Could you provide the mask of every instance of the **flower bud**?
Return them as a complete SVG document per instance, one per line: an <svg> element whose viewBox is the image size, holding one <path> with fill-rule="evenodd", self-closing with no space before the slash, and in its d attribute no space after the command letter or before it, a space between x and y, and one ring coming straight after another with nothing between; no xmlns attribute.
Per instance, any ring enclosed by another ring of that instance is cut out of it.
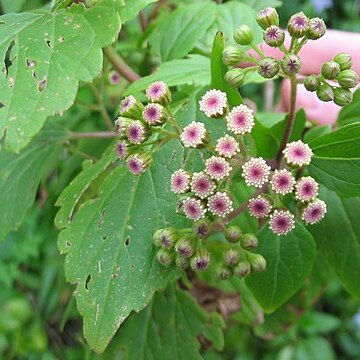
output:
<svg viewBox="0 0 360 360"><path fill-rule="evenodd" d="M279 63L276 59L269 57L263 59L258 62L258 72L262 77L267 78L272 78L278 74L279 70Z"/></svg>
<svg viewBox="0 0 360 360"><path fill-rule="evenodd" d="M243 45L248 45L252 43L253 39L254 36L253 31L249 26L245 25L240 25L236 30L234 34L234 39L238 44Z"/></svg>
<svg viewBox="0 0 360 360"><path fill-rule="evenodd" d="M293 54L288 54L284 56L284 57L281 61L281 67L284 73L289 76L293 76L298 73L301 67L301 62L298 56L297 56Z"/></svg>
<svg viewBox="0 0 360 360"><path fill-rule="evenodd" d="M337 78L337 80L338 82L341 87L347 89L355 87L359 82L359 76L355 71L351 70L344 70L343 72L342 70Z"/></svg>
<svg viewBox="0 0 360 360"><path fill-rule="evenodd" d="M209 235L210 229L210 223L208 220L204 219L201 220L194 223L192 229L195 236L201 239L206 237Z"/></svg>
<svg viewBox="0 0 360 360"><path fill-rule="evenodd" d="M119 73L117 71L113 70L109 72L108 76L108 80L111 85L115 85L119 83L121 78Z"/></svg>
<svg viewBox="0 0 360 360"><path fill-rule="evenodd" d="M258 244L258 240L254 234L249 233L243 235L240 240L241 244L241 246L245 249L250 250L256 248Z"/></svg>
<svg viewBox="0 0 360 360"><path fill-rule="evenodd" d="M140 175L142 174L148 169L152 162L152 157L151 155L147 153L139 154L135 153L127 157L126 164L130 172L135 175Z"/></svg>
<svg viewBox="0 0 360 360"><path fill-rule="evenodd" d="M182 256L176 256L175 259L175 263L178 268L183 270L187 269L190 265L190 259Z"/></svg>
<svg viewBox="0 0 360 360"><path fill-rule="evenodd" d="M334 61L328 61L323 64L321 70L321 75L325 78L331 80L335 79L339 74L340 72L340 67L338 63Z"/></svg>
<svg viewBox="0 0 360 360"><path fill-rule="evenodd" d="M306 34L307 38L312 40L316 40L320 38L324 35L326 31L326 27L325 22L321 19L317 17L309 20L309 24L308 29Z"/></svg>
<svg viewBox="0 0 360 360"><path fill-rule="evenodd" d="M235 46L229 46L224 49L222 56L223 63L228 66L233 66L237 65L242 62L246 59L246 54L242 50Z"/></svg>
<svg viewBox="0 0 360 360"><path fill-rule="evenodd" d="M171 94L170 90L168 86L165 82L161 81L157 81L149 85L149 86L146 90L146 96L149 101L152 102L158 103L165 106L169 104L171 101Z"/></svg>
<svg viewBox="0 0 360 360"><path fill-rule="evenodd" d="M285 33L282 29L277 26L273 25L268 28L264 31L263 38L266 44L267 44L272 47L277 47L281 46L284 42L285 37Z"/></svg>
<svg viewBox="0 0 360 360"><path fill-rule="evenodd" d="M190 265L193 270L200 271L206 270L210 264L210 255L208 251L204 249L200 249L191 259L190 261Z"/></svg>
<svg viewBox="0 0 360 360"><path fill-rule="evenodd" d="M287 28L289 33L292 37L299 38L303 37L307 32L309 23L309 19L307 18L303 12L299 12L291 16L291 17L288 22Z"/></svg>
<svg viewBox="0 0 360 360"><path fill-rule="evenodd" d="M343 106L347 105L351 103L353 99L353 94L350 90L341 88L336 88L333 90L334 94L334 101L337 105L342 106Z"/></svg>
<svg viewBox="0 0 360 360"><path fill-rule="evenodd" d="M333 88L329 85L325 83L323 85L322 83L317 91L317 95L320 100L325 102L332 101L334 97L333 90Z"/></svg>
<svg viewBox="0 0 360 360"><path fill-rule="evenodd" d="M279 16L275 8L269 7L262 9L257 15L256 18L257 23L261 26L261 28L265 30L272 25L279 26Z"/></svg>
<svg viewBox="0 0 360 360"><path fill-rule="evenodd" d="M320 79L318 75L311 75L305 78L304 85L307 90L312 92L318 90L321 84L321 83Z"/></svg>
<svg viewBox="0 0 360 360"><path fill-rule="evenodd" d="M236 265L239 262L240 258L240 253L238 250L234 249L230 249L226 251L225 251L223 255L223 257L224 261L227 266L232 267Z"/></svg>
<svg viewBox="0 0 360 360"><path fill-rule="evenodd" d="M233 270L234 274L235 275L241 278L246 276L250 274L251 270L251 266L249 262L245 260L242 260L235 266Z"/></svg>
<svg viewBox="0 0 360 360"><path fill-rule="evenodd" d="M235 243L240 241L242 235L242 231L241 230L238 226L234 225L232 226L230 226L226 229L225 236L228 241L232 243Z"/></svg>
<svg viewBox="0 0 360 360"><path fill-rule="evenodd" d="M238 88L244 83L246 73L243 69L237 68L236 68L229 70L225 75L225 80L231 87Z"/></svg>
<svg viewBox="0 0 360 360"><path fill-rule="evenodd" d="M223 264L219 264L217 271L217 277L221 280L228 280L232 275L232 271L227 266Z"/></svg>
<svg viewBox="0 0 360 360"><path fill-rule="evenodd" d="M116 134L119 135L126 135L125 133L127 128L133 121L132 119L125 117L119 116L115 121L114 129Z"/></svg>
<svg viewBox="0 0 360 360"><path fill-rule="evenodd" d="M248 253L247 256L249 263L250 261L251 266L251 270L255 272L261 272L265 271L266 267L266 261L264 257L262 255L253 253Z"/></svg>
<svg viewBox="0 0 360 360"><path fill-rule="evenodd" d="M175 243L175 250L177 254L183 257L187 257L187 258L191 257L194 253L194 241L191 239L187 237L183 237Z"/></svg>
<svg viewBox="0 0 360 360"><path fill-rule="evenodd" d="M168 229L160 229L155 232L153 236L153 242L155 246L164 248L169 249L173 247L178 238L176 229L170 228L166 228Z"/></svg>
<svg viewBox="0 0 360 360"><path fill-rule="evenodd" d="M339 53L332 59L339 64L340 68L341 71L350 69L352 66L352 59L350 55L345 53Z"/></svg>
<svg viewBox="0 0 360 360"><path fill-rule="evenodd" d="M158 261L158 262L164 266L169 266L172 262L174 258L174 254L169 251L165 249L161 249L157 252L156 257Z"/></svg>
<svg viewBox="0 0 360 360"><path fill-rule="evenodd" d="M130 95L126 97L121 101L119 110L121 115L125 117L128 117L132 119L140 119L144 108L144 105L137 99L134 96Z"/></svg>

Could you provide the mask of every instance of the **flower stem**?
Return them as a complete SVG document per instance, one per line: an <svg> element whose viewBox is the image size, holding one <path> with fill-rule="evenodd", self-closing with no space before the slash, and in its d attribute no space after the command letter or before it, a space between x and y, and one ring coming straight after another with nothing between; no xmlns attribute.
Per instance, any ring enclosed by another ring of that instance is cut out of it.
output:
<svg viewBox="0 0 360 360"><path fill-rule="evenodd" d="M99 132L75 132L71 133L71 139L92 138L112 138L116 137L116 133L115 132L107 131L101 131Z"/></svg>

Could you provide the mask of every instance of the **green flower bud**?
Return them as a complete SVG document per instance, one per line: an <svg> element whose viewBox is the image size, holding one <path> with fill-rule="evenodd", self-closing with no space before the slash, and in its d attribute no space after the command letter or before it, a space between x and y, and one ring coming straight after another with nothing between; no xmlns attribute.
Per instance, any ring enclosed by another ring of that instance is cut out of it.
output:
<svg viewBox="0 0 360 360"><path fill-rule="evenodd" d="M306 34L307 38L312 40L316 40L320 38L324 35L326 31L326 27L325 22L321 19L317 17L309 20L309 24L308 29Z"/></svg>
<svg viewBox="0 0 360 360"><path fill-rule="evenodd" d="M240 258L240 254L238 250L232 249L228 249L230 250L225 251L223 255L223 258L226 265L232 267L236 265L239 262Z"/></svg>
<svg viewBox="0 0 360 360"><path fill-rule="evenodd" d="M332 59L339 64L340 68L341 71L350 69L352 66L352 59L350 55L345 53L339 53Z"/></svg>
<svg viewBox="0 0 360 360"><path fill-rule="evenodd" d="M334 94L334 101L337 105L342 106L343 106L347 105L351 103L353 99L353 94L350 90L341 88L336 88L333 90Z"/></svg>
<svg viewBox="0 0 360 360"><path fill-rule="evenodd" d="M192 230L195 236L201 239L205 238L209 235L210 229L210 223L208 220L204 219L198 221L193 224Z"/></svg>
<svg viewBox="0 0 360 360"><path fill-rule="evenodd" d="M266 267L266 261L265 259L262 255L253 253L249 253L247 255L248 261L249 261L251 266L251 270L255 272L261 272L265 271Z"/></svg>
<svg viewBox="0 0 360 360"><path fill-rule="evenodd" d="M251 271L251 266L249 262L245 260L242 260L244 261L240 261L234 268L233 271L235 275L241 278L249 275Z"/></svg>
<svg viewBox="0 0 360 360"><path fill-rule="evenodd" d="M301 67L301 62L298 56L297 56L293 54L288 54L284 56L284 57L281 61L281 67L284 73L289 76L293 76L298 73Z"/></svg>
<svg viewBox="0 0 360 360"><path fill-rule="evenodd" d="M273 25L268 28L264 31L263 38L266 44L267 44L272 47L277 47L281 46L284 42L285 37L285 33L282 29L277 26Z"/></svg>
<svg viewBox="0 0 360 360"><path fill-rule="evenodd" d="M196 271L202 271L207 269L210 264L210 255L208 251L204 249L201 249L191 258L190 263L191 268Z"/></svg>
<svg viewBox="0 0 360 360"><path fill-rule="evenodd" d="M279 70L279 63L276 59L269 57L263 59L258 62L258 72L262 77L267 78L272 78L278 74Z"/></svg>
<svg viewBox="0 0 360 360"><path fill-rule="evenodd" d="M168 105L171 101L171 92L168 86L165 82L161 81L157 81L153 83L149 85L149 86L146 90L146 96L150 103L151 102L158 103L164 106Z"/></svg>
<svg viewBox="0 0 360 360"><path fill-rule="evenodd" d="M190 259L182 256L176 256L175 259L175 263L177 267L178 268L183 270L187 269L190 265Z"/></svg>
<svg viewBox="0 0 360 360"><path fill-rule="evenodd" d="M245 25L240 25L236 30L234 34L234 39L238 44L243 45L248 45L252 43L254 35L253 31L249 26Z"/></svg>
<svg viewBox="0 0 360 360"><path fill-rule="evenodd" d="M311 75L305 78L304 85L307 90L312 92L318 90L321 84L321 83L320 79L318 75Z"/></svg>
<svg viewBox="0 0 360 360"><path fill-rule="evenodd" d="M177 232L176 229L170 228L166 229L160 229L155 232L153 236L153 241L154 245L158 247L162 247L167 249L171 249L175 244L178 238Z"/></svg>
<svg viewBox="0 0 360 360"><path fill-rule="evenodd" d="M228 280L232 275L232 271L226 265L222 264L221 263L218 267L217 272L217 277L221 280Z"/></svg>
<svg viewBox="0 0 360 360"><path fill-rule="evenodd" d="M222 56L223 63L228 66L233 66L237 65L245 60L247 57L246 53L237 47L235 46L229 46L224 49Z"/></svg>
<svg viewBox="0 0 360 360"><path fill-rule="evenodd" d="M140 119L142 115L142 112L144 108L144 105L137 99L133 96L129 95L122 100L119 107L120 115L126 117L133 119Z"/></svg>
<svg viewBox="0 0 360 360"><path fill-rule="evenodd" d="M229 242L234 243L239 242L242 235L242 233L241 229L237 226L233 225L234 226L230 226L226 229L225 236L226 238Z"/></svg>
<svg viewBox="0 0 360 360"><path fill-rule="evenodd" d="M261 28L265 30L272 25L279 26L279 16L275 8L269 7L262 9L257 15L256 18L257 23L261 26Z"/></svg>
<svg viewBox="0 0 360 360"><path fill-rule="evenodd" d="M176 242L175 246L175 250L177 254L183 257L191 257L194 253L194 241L191 239L186 237L182 237L181 239Z"/></svg>
<svg viewBox="0 0 360 360"><path fill-rule="evenodd" d="M337 80L338 82L341 87L347 89L355 87L359 82L359 76L355 71L351 70L344 70L343 72L342 70L337 78Z"/></svg>
<svg viewBox="0 0 360 360"><path fill-rule="evenodd" d="M288 22L287 28L289 33L292 37L299 38L303 37L306 33L307 33L309 24L309 20L305 15L303 12L299 12L291 16L291 17Z"/></svg>
<svg viewBox="0 0 360 360"><path fill-rule="evenodd" d="M254 234L249 233L243 235L240 240L241 244L241 246L245 249L250 250L256 248L258 244L258 240Z"/></svg>
<svg viewBox="0 0 360 360"><path fill-rule="evenodd" d="M338 63L334 61L328 61L323 64L321 69L321 73L324 78L331 80L335 79L339 74L340 72L340 67Z"/></svg>
<svg viewBox="0 0 360 360"><path fill-rule="evenodd" d="M320 100L325 102L332 101L334 97L333 90L333 88L329 85L325 83L323 85L322 83L317 91L317 95Z"/></svg>
<svg viewBox="0 0 360 360"><path fill-rule="evenodd" d="M126 131L127 127L135 120L125 117L120 116L115 120L115 124L114 129L117 135L126 135Z"/></svg>
<svg viewBox="0 0 360 360"><path fill-rule="evenodd" d="M174 258L174 254L171 252L165 249L161 249L157 252L156 257L158 261L158 262L164 266L169 266L172 262Z"/></svg>
<svg viewBox="0 0 360 360"><path fill-rule="evenodd" d="M225 75L225 80L231 87L238 88L244 83L246 73L243 69L237 68L236 68L229 70Z"/></svg>

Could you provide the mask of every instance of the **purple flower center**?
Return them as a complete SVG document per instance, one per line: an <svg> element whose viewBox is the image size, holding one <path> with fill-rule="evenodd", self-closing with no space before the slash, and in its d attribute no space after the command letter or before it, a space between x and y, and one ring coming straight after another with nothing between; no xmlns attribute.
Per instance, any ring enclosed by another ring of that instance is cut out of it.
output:
<svg viewBox="0 0 360 360"><path fill-rule="evenodd" d="M246 123L246 116L243 114L239 114L235 116L235 121L234 121L236 125L240 126L244 126Z"/></svg>
<svg viewBox="0 0 360 360"><path fill-rule="evenodd" d="M130 171L136 174L141 172L142 171L142 167L140 163L135 159L131 159L128 164Z"/></svg>
<svg viewBox="0 0 360 360"><path fill-rule="evenodd" d="M275 40L277 39L279 34L278 35L278 30L274 28L270 28L272 29L269 29L267 33L268 37Z"/></svg>
<svg viewBox="0 0 360 360"><path fill-rule="evenodd" d="M301 16L294 18L294 25L302 28L306 26L307 24L307 23L303 17Z"/></svg>
<svg viewBox="0 0 360 360"><path fill-rule="evenodd" d="M152 96L156 96L160 94L158 93L160 93L162 88L161 87L160 85L154 85L151 89L151 94Z"/></svg>
<svg viewBox="0 0 360 360"><path fill-rule="evenodd" d="M207 106L209 106L211 108L216 108L214 107L218 106L218 99L215 97L210 97L207 101Z"/></svg>
<svg viewBox="0 0 360 360"><path fill-rule="evenodd" d="M221 199L217 199L216 201L215 199L213 206L214 204L214 207L218 212L222 212L226 210L226 206L225 202Z"/></svg>
<svg viewBox="0 0 360 360"><path fill-rule="evenodd" d="M154 107L151 107L146 110L146 117L151 120L153 121L157 120L157 119L159 115L158 109Z"/></svg>
<svg viewBox="0 0 360 360"><path fill-rule="evenodd" d="M261 202L257 202L256 204L255 202L254 209L255 211L259 213L263 213L266 209L266 206Z"/></svg>
<svg viewBox="0 0 360 360"><path fill-rule="evenodd" d="M289 180L287 176L283 176L279 178L278 181L278 185L282 187L288 186L289 184Z"/></svg>
<svg viewBox="0 0 360 360"><path fill-rule="evenodd" d="M197 269L202 270L206 268L207 268L208 264L208 261L205 259L197 259L196 264Z"/></svg>

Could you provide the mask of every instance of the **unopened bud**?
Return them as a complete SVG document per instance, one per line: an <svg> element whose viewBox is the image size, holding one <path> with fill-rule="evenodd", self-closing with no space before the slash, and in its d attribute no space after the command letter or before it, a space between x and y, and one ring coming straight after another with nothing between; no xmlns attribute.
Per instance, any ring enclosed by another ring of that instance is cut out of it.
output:
<svg viewBox="0 0 360 360"><path fill-rule="evenodd" d="M178 268L183 270L187 269L190 265L190 259L182 256L176 256L175 259L175 263Z"/></svg>
<svg viewBox="0 0 360 360"><path fill-rule="evenodd" d="M279 16L275 8L269 7L262 9L257 15L256 18L257 23L261 26L261 28L265 30L272 25L279 26Z"/></svg>
<svg viewBox="0 0 360 360"><path fill-rule="evenodd" d="M338 63L334 61L327 61L329 62L325 62L322 66L321 71L322 76L326 79L332 80L336 78L339 75L340 71L340 67Z"/></svg>
<svg viewBox="0 0 360 360"><path fill-rule="evenodd" d="M352 66L352 59L350 55L345 53L339 53L332 59L339 64L340 68L341 71L350 69Z"/></svg>
<svg viewBox="0 0 360 360"><path fill-rule="evenodd" d="M190 257L193 255L194 251L194 241L191 239L186 237L182 237L181 239L176 242L175 246L175 250L177 253L178 254L183 257Z"/></svg>
<svg viewBox="0 0 360 360"><path fill-rule="evenodd" d="M238 44L243 45L248 45L252 43L254 35L253 31L249 26L245 25L240 25L236 30L234 34L234 39Z"/></svg>
<svg viewBox="0 0 360 360"><path fill-rule="evenodd" d="M244 83L245 77L246 74L244 70L239 68L235 68L230 70L225 74L225 80L231 87L238 88Z"/></svg>
<svg viewBox="0 0 360 360"><path fill-rule="evenodd" d="M145 153L141 154L135 153L127 157L126 164L130 172L135 175L140 175L142 174L148 169L152 162L152 158L151 154Z"/></svg>
<svg viewBox="0 0 360 360"><path fill-rule="evenodd" d="M171 100L171 94L170 90L168 86L165 82L161 81L157 81L149 85L149 86L146 90L146 96L149 101L152 102L158 103L165 106L169 104Z"/></svg>
<svg viewBox="0 0 360 360"><path fill-rule="evenodd" d="M343 72L342 70L337 78L337 80L338 82L341 87L347 89L355 87L359 82L359 76L355 71L351 70L344 70Z"/></svg>
<svg viewBox="0 0 360 360"><path fill-rule="evenodd" d="M250 250L256 248L258 244L258 240L254 234L249 233L243 235L240 240L241 244L241 246L245 249Z"/></svg>
<svg viewBox="0 0 360 360"><path fill-rule="evenodd" d="M191 268L196 271L202 271L207 269L210 264L210 255L208 251L204 249L201 249L191 258L190 263Z"/></svg>
<svg viewBox="0 0 360 360"><path fill-rule="evenodd" d="M345 106L351 103L353 99L353 94L350 90L342 88L336 88L333 90L334 94L334 101L337 105L341 106Z"/></svg>
<svg viewBox="0 0 360 360"><path fill-rule="evenodd" d="M233 271L235 275L241 278L249 275L251 271L251 266L249 262L245 260L241 260L234 268Z"/></svg>
<svg viewBox="0 0 360 360"><path fill-rule="evenodd" d="M174 254L171 252L165 249L159 249L156 255L158 262L164 266L169 266L172 262L174 258Z"/></svg>
<svg viewBox="0 0 360 360"><path fill-rule="evenodd" d="M195 236L201 239L205 238L209 235L210 229L210 223L208 220L204 219L201 220L194 223L192 229Z"/></svg>
<svg viewBox="0 0 360 360"><path fill-rule="evenodd" d="M160 229L155 232L153 236L153 241L154 245L158 247L162 247L168 249L172 248L174 246L177 239L178 238L176 230L172 228L168 228L166 229Z"/></svg>
<svg viewBox="0 0 360 360"><path fill-rule="evenodd" d="M307 90L312 92L318 90L321 84L321 83L320 79L318 75L309 75L311 76L307 76L304 82L304 85Z"/></svg>
<svg viewBox="0 0 360 360"><path fill-rule="evenodd" d="M242 231L241 230L238 226L234 225L233 225L231 226L230 226L226 229L225 236L228 241L232 243L235 243L240 241L242 235Z"/></svg>
<svg viewBox="0 0 360 360"><path fill-rule="evenodd" d="M135 120L133 120L129 118L120 116L115 120L115 124L114 129L116 134L119 135L126 135L126 131L127 127Z"/></svg>
<svg viewBox="0 0 360 360"><path fill-rule="evenodd" d="M287 28L289 33L292 37L299 38L303 37L307 32L309 23L309 19L307 17L303 12L299 12L291 16L291 17L288 22Z"/></svg>
<svg viewBox="0 0 360 360"><path fill-rule="evenodd" d="M232 249L228 249L230 250L225 251L223 255L223 258L226 265L232 267L236 265L239 262L240 258L240 254L238 250Z"/></svg>
<svg viewBox="0 0 360 360"><path fill-rule="evenodd" d="M255 272L261 272L265 271L266 267L266 261L264 257L262 255L253 253L248 253L247 256L249 263L250 261L251 266L251 270Z"/></svg>
<svg viewBox="0 0 360 360"><path fill-rule="evenodd" d="M108 76L108 80L111 85L115 85L119 83L121 78L119 73L117 71L113 70L109 72Z"/></svg>
<svg viewBox="0 0 360 360"><path fill-rule="evenodd" d="M334 97L333 88L329 85L325 83L322 83L317 91L317 95L320 100L325 102L332 101Z"/></svg>
<svg viewBox="0 0 360 360"><path fill-rule="evenodd" d="M218 267L217 272L217 277L221 280L228 280L232 275L232 271L226 265L222 264L221 263Z"/></svg>
<svg viewBox="0 0 360 360"><path fill-rule="evenodd" d="M297 56L293 54L288 54L284 56L284 57L281 61L281 66L284 73L289 76L293 76L298 73L301 67L301 62L298 56Z"/></svg>
<svg viewBox="0 0 360 360"><path fill-rule="evenodd" d="M269 57L263 59L258 62L258 72L262 77L267 78L272 78L278 74L279 70L279 63L276 59Z"/></svg>
<svg viewBox="0 0 360 360"><path fill-rule="evenodd" d="M267 44L272 47L277 47L281 46L284 42L285 37L285 33L282 29L277 26L273 25L268 28L264 31L263 38L266 44Z"/></svg>
<svg viewBox="0 0 360 360"><path fill-rule="evenodd" d="M121 101L119 111L120 109L120 115L131 118L132 119L140 119L144 108L144 105L132 95L130 95L126 97Z"/></svg>
<svg viewBox="0 0 360 360"><path fill-rule="evenodd" d="M321 19L317 17L309 20L309 24L308 29L306 34L307 38L312 40L316 40L320 38L324 35L326 31L326 27L325 22Z"/></svg>
<svg viewBox="0 0 360 360"><path fill-rule="evenodd" d="M222 56L223 63L228 66L233 66L237 65L245 60L247 56L246 55L244 51L235 46L229 46L224 49Z"/></svg>

